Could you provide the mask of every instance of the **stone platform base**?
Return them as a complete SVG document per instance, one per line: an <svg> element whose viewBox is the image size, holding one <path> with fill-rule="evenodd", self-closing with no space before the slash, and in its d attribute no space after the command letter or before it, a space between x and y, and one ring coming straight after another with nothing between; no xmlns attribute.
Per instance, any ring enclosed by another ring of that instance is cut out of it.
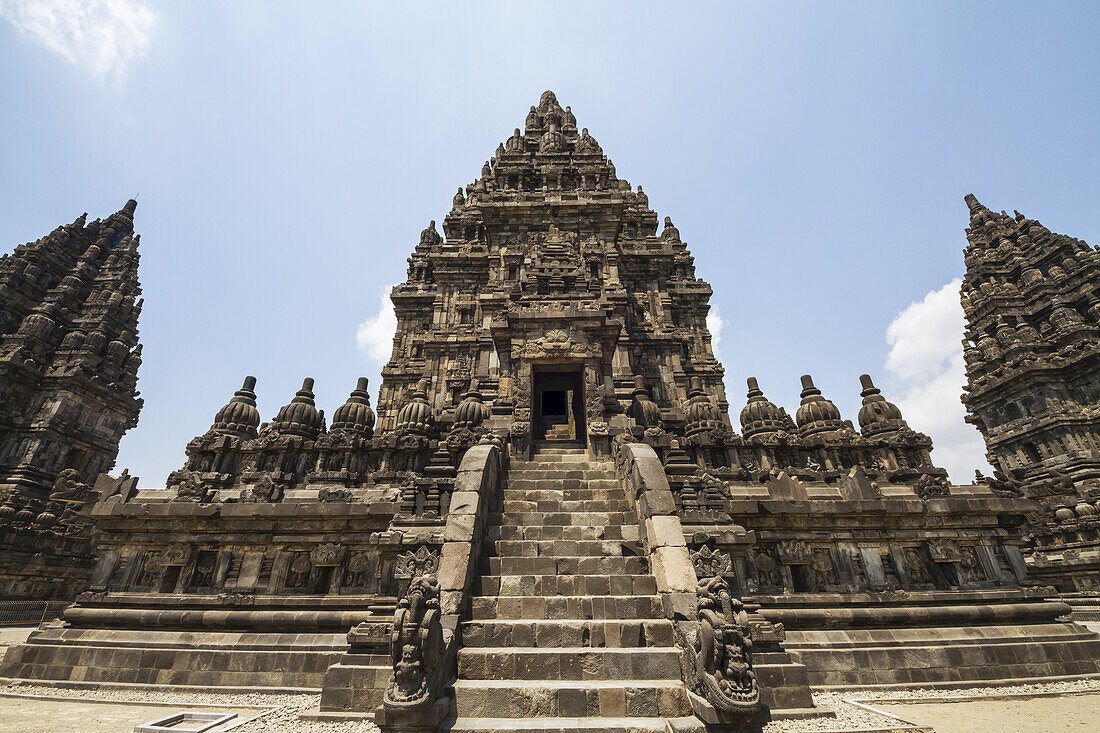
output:
<svg viewBox="0 0 1100 733"><path fill-rule="evenodd" d="M346 633L267 633L130 630L60 627L34 631L25 643L10 647L0 665L0 677L46 681L65 681L77 683L118 683L183 686L262 691L320 691L325 670L342 657L347 648ZM380 659L379 664L388 665L387 659Z"/></svg>
<svg viewBox="0 0 1100 733"><path fill-rule="evenodd" d="M324 674L322 695L319 709L324 714L345 714L372 711L381 704L386 684L394 677L389 655L349 653L340 657L338 662L332 664Z"/></svg>
<svg viewBox="0 0 1100 733"><path fill-rule="evenodd" d="M785 650L806 668L811 686L836 689L890 686L954 686L1005 681L1032 682L1055 678L1090 676L1100 673L1100 636L1064 619L1069 610L1067 605L1005 594L984 597L946 597L936 594L886 599L860 605L855 598L844 605L819 597L817 607L777 607L783 600L775 599L760 612L771 621L784 623L786 630Z"/></svg>

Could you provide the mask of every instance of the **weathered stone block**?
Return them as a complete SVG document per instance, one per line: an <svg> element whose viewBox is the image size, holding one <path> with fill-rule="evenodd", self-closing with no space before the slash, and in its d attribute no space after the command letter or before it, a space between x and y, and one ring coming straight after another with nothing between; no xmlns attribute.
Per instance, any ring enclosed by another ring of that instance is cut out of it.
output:
<svg viewBox="0 0 1100 733"><path fill-rule="evenodd" d="M656 578L658 590L662 593L694 593L697 582L696 574L686 547L667 546L658 548L650 555L653 574Z"/></svg>
<svg viewBox="0 0 1100 733"><path fill-rule="evenodd" d="M652 549L666 547L686 547L686 541L679 518L674 516L655 516L645 520L646 541L648 547Z"/></svg>
<svg viewBox="0 0 1100 733"><path fill-rule="evenodd" d="M437 576L441 591L456 590L463 590L466 584L470 561L471 544L469 542L449 541L444 543L441 551Z"/></svg>
<svg viewBox="0 0 1100 733"><path fill-rule="evenodd" d="M444 542L456 541L465 542L471 542L474 536L475 530L478 524L478 518L476 514L455 514L448 517L444 532Z"/></svg>

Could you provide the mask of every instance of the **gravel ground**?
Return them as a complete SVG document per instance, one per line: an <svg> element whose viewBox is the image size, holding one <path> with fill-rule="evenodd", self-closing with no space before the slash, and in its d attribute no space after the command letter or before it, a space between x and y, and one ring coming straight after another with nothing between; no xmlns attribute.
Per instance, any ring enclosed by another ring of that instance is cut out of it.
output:
<svg viewBox="0 0 1100 733"><path fill-rule="evenodd" d="M860 690L841 692L815 692L813 696L817 708L836 712L836 718L824 718L774 721L764 726L763 733L809 733L816 731L875 729L905 727L896 719L859 708L843 700L859 701L874 707L875 703L913 701L913 705L970 700L989 700L995 696L1059 695L1100 691L1100 679L1070 681L1008 686L956 689ZM914 718L903 709L890 711L908 721Z"/></svg>
<svg viewBox="0 0 1100 733"><path fill-rule="evenodd" d="M296 716L318 706L320 695L290 695L206 693L128 689L70 689L33 685L7 685L0 688L0 692L74 699L104 699L152 704L185 706L220 705L274 709L260 717L233 729L234 733L377 733L378 727L368 721L302 721ZM818 692L814 694L815 704L821 709L834 712L837 717L774 721L764 726L763 733L808 733L815 731L859 730L905 727L896 719L848 704L845 699L868 703L912 701L914 705L978 699L988 700L993 696L1057 695L1100 691L1100 680L1091 679L1024 685L959 689L857 690L842 692ZM901 717L910 717L901 711Z"/></svg>
<svg viewBox="0 0 1100 733"><path fill-rule="evenodd" d="M275 709L258 718L232 729L236 733L378 733L378 728L370 721L327 722L298 720L298 714L316 708L319 703L320 695L294 695L207 693L127 689L71 689L32 685L5 685L0 688L0 692L24 695L35 695L78 700L87 699L100 699L193 707L205 705L218 705Z"/></svg>
<svg viewBox="0 0 1100 733"><path fill-rule="evenodd" d="M815 718L791 720L779 720L768 723L763 729L763 733L809 733L815 731L861 730L904 727L899 721L888 716L874 713L843 702L844 694L827 692L818 692L813 695L815 706L820 709L835 712L836 718Z"/></svg>
<svg viewBox="0 0 1100 733"><path fill-rule="evenodd" d="M1005 686L973 687L954 689L926 689L922 688L879 690L870 689L849 691L844 693L839 693L842 697L863 702L880 701L884 702L905 700L946 702L970 699L987 699L998 696L1065 694L1100 691L1100 679L1082 679L1077 680Z"/></svg>

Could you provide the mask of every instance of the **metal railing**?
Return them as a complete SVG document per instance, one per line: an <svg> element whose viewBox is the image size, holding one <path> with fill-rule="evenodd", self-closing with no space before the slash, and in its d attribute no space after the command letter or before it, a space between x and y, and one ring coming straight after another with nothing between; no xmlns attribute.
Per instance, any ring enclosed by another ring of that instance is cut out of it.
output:
<svg viewBox="0 0 1100 733"><path fill-rule="evenodd" d="M3 600L0 603L0 626L12 626L40 624L58 617L71 601Z"/></svg>

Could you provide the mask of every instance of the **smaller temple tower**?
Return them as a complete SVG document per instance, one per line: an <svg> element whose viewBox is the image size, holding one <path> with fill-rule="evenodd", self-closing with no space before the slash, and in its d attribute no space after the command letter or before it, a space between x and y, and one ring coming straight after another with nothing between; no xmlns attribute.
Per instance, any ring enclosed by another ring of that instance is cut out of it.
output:
<svg viewBox="0 0 1100 733"><path fill-rule="evenodd" d="M994 481L1040 501L1043 509L1032 523L1037 571L1045 562L1042 548L1049 543L1076 551L1052 563L1064 568L1084 562L1081 553L1097 556L1065 578L1051 578L1060 588L1100 587L1100 549L1082 539L1097 533L1082 526L1095 521L1095 502L1100 499L1100 251L1080 240L1055 233L1021 214L992 213L972 195L966 196L970 217L965 254L966 275L961 294L967 325L963 347L968 381L963 399L971 421L985 437L988 459L995 469Z"/></svg>
<svg viewBox="0 0 1100 733"><path fill-rule="evenodd" d="M86 214L37 241L17 247L13 254L0 259L0 489L11 488L39 497L46 497L62 469L73 468L85 483L93 484L98 474L112 469L122 435L136 424L142 402L135 387L141 358L137 324L142 305L138 272L140 236L133 233L136 201L130 200L119 212L86 225Z"/></svg>
<svg viewBox="0 0 1100 733"><path fill-rule="evenodd" d="M135 426L142 403L136 388L141 356L137 324L142 305L138 272L140 236L134 234L135 201L131 200L120 210L105 219L86 223L87 214L0 259L0 505L0 596L15 598L70 598L86 579L91 562L90 528L76 515L76 508L92 499L97 476L113 467L123 433Z"/></svg>

